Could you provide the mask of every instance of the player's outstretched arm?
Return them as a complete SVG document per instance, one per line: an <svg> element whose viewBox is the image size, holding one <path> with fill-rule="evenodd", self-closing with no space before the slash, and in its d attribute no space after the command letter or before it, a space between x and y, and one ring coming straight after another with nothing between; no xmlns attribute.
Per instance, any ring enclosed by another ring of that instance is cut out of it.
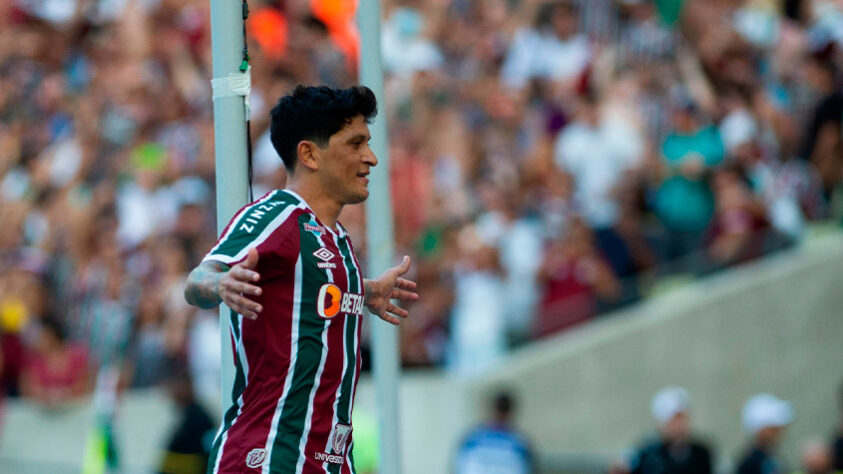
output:
<svg viewBox="0 0 843 474"><path fill-rule="evenodd" d="M256 320L258 313L262 311L262 306L250 299L247 295L261 295L262 289L252 283L259 281L260 275L254 270L258 261L257 249L251 248L245 261L231 267L217 261L210 261L204 262L192 270L188 276L185 291L185 298L189 304L206 309L215 307L223 302L237 313Z"/></svg>
<svg viewBox="0 0 843 474"><path fill-rule="evenodd" d="M387 270L376 279L364 279L365 295L365 304L370 311L385 321L395 325L400 323L400 318L405 318L409 316L408 311L393 304L390 300L395 299L406 301L413 301L418 299L416 282L400 277L410 270L411 262L410 256L405 256L401 264Z"/></svg>

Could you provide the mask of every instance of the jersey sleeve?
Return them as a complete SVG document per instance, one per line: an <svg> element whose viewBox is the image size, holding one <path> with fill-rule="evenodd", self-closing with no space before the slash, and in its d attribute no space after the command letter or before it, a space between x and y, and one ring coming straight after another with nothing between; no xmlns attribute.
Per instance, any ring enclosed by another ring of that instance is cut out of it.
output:
<svg viewBox="0 0 843 474"><path fill-rule="evenodd" d="M300 207L279 201L259 200L244 207L234 216L222 233L214 247L206 254L202 261L218 261L228 265L233 265L243 261L246 257L250 248L257 248L260 257L268 253L274 253L282 247L290 228L289 223L295 221L296 211Z"/></svg>

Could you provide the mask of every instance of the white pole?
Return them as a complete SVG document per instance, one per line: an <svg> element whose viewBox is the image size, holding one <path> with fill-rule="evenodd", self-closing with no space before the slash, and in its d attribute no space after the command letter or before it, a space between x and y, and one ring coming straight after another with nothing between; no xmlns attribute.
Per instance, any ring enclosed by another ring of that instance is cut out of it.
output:
<svg viewBox="0 0 843 474"><path fill-rule="evenodd" d="M360 57L360 83L372 89L378 99L379 113L372 126L372 147L380 163L371 170L370 198L366 202L369 273L377 276L393 264L393 232L392 209L390 200L387 122L381 61L380 26L380 0L361 0L357 14L361 40ZM372 334L372 348L379 435L379 473L384 474L401 474L401 464L398 410L398 382L399 378L398 329L377 318L370 318Z"/></svg>
<svg viewBox="0 0 843 474"><path fill-rule="evenodd" d="M220 234L233 214L248 201L248 170L246 156L246 133L244 100L242 96L231 94L215 95L213 103L215 147L216 204L217 229ZM238 0L210 0L211 31L213 74L215 80L244 74L239 70L242 60L242 51L244 43L242 2ZM221 394L223 415L229 405L234 375L232 347L229 329L229 308L222 304L220 308L221 364Z"/></svg>

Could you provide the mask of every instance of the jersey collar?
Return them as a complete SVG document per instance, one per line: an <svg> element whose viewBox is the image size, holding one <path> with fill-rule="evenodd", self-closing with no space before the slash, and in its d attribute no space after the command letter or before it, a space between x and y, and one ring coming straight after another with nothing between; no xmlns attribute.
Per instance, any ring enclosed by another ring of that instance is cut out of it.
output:
<svg viewBox="0 0 843 474"><path fill-rule="evenodd" d="M337 221L337 231L335 231L329 227L321 223L315 213L310 207L308 203L297 193L289 189L284 189L280 190L294 197L300 201L313 216L317 223L323 227L329 232L334 235L340 238L344 238L348 235L346 231L339 221Z"/></svg>

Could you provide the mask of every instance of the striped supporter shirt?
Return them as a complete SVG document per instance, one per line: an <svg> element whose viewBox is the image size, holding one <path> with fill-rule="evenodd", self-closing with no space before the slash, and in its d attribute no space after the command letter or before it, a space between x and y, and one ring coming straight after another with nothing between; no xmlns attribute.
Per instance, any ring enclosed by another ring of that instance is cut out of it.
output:
<svg viewBox="0 0 843 474"><path fill-rule="evenodd" d="M360 367L359 344L363 310L363 279L348 234L339 223L335 231L323 225L301 197L289 190L276 190L243 207L234 217L203 261L216 261L231 265L244 261L250 248L256 247L260 256L256 270L261 275L262 295L252 298L264 307L257 320L250 320L232 312L230 326L234 349L235 377L231 400L212 448L208 471L214 473L320 473L353 474L351 413Z"/></svg>

